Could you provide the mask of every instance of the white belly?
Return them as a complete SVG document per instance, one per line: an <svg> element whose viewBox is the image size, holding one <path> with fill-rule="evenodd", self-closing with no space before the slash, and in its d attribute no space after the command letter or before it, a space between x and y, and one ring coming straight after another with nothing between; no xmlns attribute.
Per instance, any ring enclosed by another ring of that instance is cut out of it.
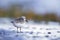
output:
<svg viewBox="0 0 60 40"><path fill-rule="evenodd" d="M16 27L26 27L29 26L25 24L27 23L15 23Z"/></svg>

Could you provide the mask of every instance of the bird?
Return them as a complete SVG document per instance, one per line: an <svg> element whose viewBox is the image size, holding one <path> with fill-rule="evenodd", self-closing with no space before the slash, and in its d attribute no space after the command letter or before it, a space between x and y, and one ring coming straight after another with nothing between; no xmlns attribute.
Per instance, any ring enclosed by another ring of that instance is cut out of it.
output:
<svg viewBox="0 0 60 40"><path fill-rule="evenodd" d="M20 16L22 17L19 17L15 19L12 21L11 22L17 29L17 34L18 32L19 34L18 29L20 29L20 34L22 32L21 29L24 25L27 21L28 23L28 21L25 16Z"/></svg>

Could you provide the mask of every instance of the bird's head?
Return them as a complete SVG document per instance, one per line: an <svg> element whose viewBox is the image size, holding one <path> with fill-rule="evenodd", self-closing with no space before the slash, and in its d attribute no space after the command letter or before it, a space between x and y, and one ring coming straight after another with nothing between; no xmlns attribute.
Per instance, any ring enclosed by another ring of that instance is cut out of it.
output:
<svg viewBox="0 0 60 40"><path fill-rule="evenodd" d="M26 19L26 17L25 16L21 16L21 18Z"/></svg>

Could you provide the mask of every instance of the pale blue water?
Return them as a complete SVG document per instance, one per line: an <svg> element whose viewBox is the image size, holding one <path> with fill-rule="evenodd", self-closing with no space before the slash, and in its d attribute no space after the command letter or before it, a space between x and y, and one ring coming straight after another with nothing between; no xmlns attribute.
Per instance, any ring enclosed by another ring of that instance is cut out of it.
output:
<svg viewBox="0 0 60 40"><path fill-rule="evenodd" d="M56 38L52 39L54 38L50 38L48 37L49 38L43 37L36 36L30 37L32 36L27 36L26 34L22 33L17 33L15 32L2 29L0 31L0 40L60 40L60 36L59 38Z"/></svg>

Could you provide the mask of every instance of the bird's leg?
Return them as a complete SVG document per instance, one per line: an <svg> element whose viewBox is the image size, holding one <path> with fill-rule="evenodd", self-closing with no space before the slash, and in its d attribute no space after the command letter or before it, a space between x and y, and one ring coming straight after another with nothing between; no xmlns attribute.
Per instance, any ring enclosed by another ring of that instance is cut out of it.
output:
<svg viewBox="0 0 60 40"><path fill-rule="evenodd" d="M20 28L20 34L21 32L21 26Z"/></svg>
<svg viewBox="0 0 60 40"><path fill-rule="evenodd" d="M18 26L17 28L17 34L18 32Z"/></svg>

